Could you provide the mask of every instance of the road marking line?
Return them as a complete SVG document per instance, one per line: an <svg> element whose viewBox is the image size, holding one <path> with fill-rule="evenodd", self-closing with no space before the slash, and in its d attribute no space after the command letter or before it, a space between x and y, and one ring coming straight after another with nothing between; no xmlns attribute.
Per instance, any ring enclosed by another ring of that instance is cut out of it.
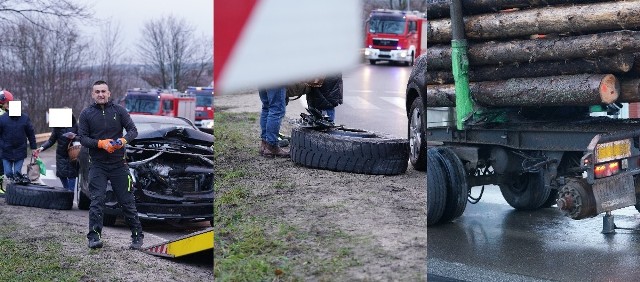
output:
<svg viewBox="0 0 640 282"><path fill-rule="evenodd" d="M397 107L404 109L406 108L405 102L406 104L406 99L402 97L380 97L380 99L392 104Z"/></svg>
<svg viewBox="0 0 640 282"><path fill-rule="evenodd" d="M344 97L343 100L344 100L344 104L356 109L381 109L366 100L362 98L356 97Z"/></svg>

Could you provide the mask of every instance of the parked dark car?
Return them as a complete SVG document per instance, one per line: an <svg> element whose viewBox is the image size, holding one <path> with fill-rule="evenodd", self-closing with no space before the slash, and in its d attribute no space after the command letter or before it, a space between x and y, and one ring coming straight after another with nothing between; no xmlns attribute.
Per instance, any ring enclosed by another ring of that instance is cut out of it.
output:
<svg viewBox="0 0 640 282"><path fill-rule="evenodd" d="M198 130L193 123L186 119L173 117L144 115L130 115L138 130L138 136L127 145L127 160L132 178L136 205L140 218L154 220L199 221L213 221L213 185L214 181L213 164L213 149L214 139L213 135ZM78 208L85 210L89 210L88 169L89 161L88 150L83 147L79 159L80 172L79 179ZM105 226L113 225L121 212L119 206L109 184L108 188L104 221Z"/></svg>

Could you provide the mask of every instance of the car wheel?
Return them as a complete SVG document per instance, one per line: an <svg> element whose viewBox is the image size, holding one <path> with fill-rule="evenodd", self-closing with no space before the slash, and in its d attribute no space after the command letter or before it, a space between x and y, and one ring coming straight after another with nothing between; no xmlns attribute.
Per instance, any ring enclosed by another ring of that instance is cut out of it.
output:
<svg viewBox="0 0 640 282"><path fill-rule="evenodd" d="M29 184L21 184L11 183L7 185L6 198L6 204L13 205L25 206L49 209L68 210L72 209L73 205L74 192L66 189L31 183Z"/></svg>
<svg viewBox="0 0 640 282"><path fill-rule="evenodd" d="M423 124L423 119L424 111L422 100L419 96L412 103L410 109L410 114L408 122L408 135L410 150L409 159L414 169L421 171L426 170L426 163L427 159L426 154L427 149L426 134L426 124Z"/></svg>
<svg viewBox="0 0 640 282"><path fill-rule="evenodd" d="M369 62L371 65L376 65L377 61L372 59L370 59Z"/></svg>
<svg viewBox="0 0 640 282"><path fill-rule="evenodd" d="M336 128L323 131L295 126L292 131L291 140L291 158L293 162L307 167L342 172L349 172L367 174L390 175L403 174L406 170L408 165L409 149L407 140L379 134L360 129Z"/></svg>

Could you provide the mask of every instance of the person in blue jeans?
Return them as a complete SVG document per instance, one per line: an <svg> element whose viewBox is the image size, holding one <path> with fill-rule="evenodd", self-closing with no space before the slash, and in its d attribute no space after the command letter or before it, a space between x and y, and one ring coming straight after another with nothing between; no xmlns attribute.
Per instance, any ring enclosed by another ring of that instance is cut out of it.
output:
<svg viewBox="0 0 640 282"><path fill-rule="evenodd" d="M27 140L32 151L36 149L36 142L34 129L29 117L24 112L19 116L11 116L9 112L9 101L13 100L12 96L4 95L0 97L0 104L7 113L0 116L0 135L2 151L2 159L5 177L10 178L22 178L21 168L27 156Z"/></svg>
<svg viewBox="0 0 640 282"><path fill-rule="evenodd" d="M278 146L278 137L282 119L284 118L286 106L286 88L283 86L272 88L259 90L259 94L262 104L262 109L260 118L261 134L261 142L260 155L267 157L281 157L285 158L289 157L289 152Z"/></svg>

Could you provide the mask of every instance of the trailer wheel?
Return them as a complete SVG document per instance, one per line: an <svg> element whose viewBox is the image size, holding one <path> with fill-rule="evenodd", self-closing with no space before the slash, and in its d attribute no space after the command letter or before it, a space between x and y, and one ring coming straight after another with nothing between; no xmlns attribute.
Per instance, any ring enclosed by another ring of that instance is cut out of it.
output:
<svg viewBox="0 0 640 282"><path fill-rule="evenodd" d="M439 222L445 209L446 201L447 184L442 164L439 160L439 153L438 153L435 148L427 150L427 226L429 226Z"/></svg>
<svg viewBox="0 0 640 282"><path fill-rule="evenodd" d="M444 147L437 147L436 149L439 153L442 166L444 167L445 177L447 184L446 206L440 221L442 223L450 221L462 215L466 207L468 192L468 187L464 167L461 161L451 149Z"/></svg>
<svg viewBox="0 0 640 282"><path fill-rule="evenodd" d="M550 192L549 196L545 202L541 207L542 208L548 208L554 206L552 205L556 205L558 194L558 190L556 189L551 189Z"/></svg>
<svg viewBox="0 0 640 282"><path fill-rule="evenodd" d="M364 130L343 128L338 128L322 131L300 127L294 127L291 136L291 158L293 162L311 168L327 169L332 171L382 175L395 175L404 173L408 167L409 147L407 140L378 134Z"/></svg>
<svg viewBox="0 0 640 282"><path fill-rule="evenodd" d="M539 208L548 200L551 190L549 186L544 185L544 176L542 172L535 173L527 173L517 176L514 175L507 183L503 183L499 185L502 195L509 205L518 210L534 210Z"/></svg>
<svg viewBox="0 0 640 282"><path fill-rule="evenodd" d="M66 189L31 183L26 185L13 183L7 184L6 199L6 204L13 205L33 207L48 209L68 210L72 209L74 193Z"/></svg>
<svg viewBox="0 0 640 282"><path fill-rule="evenodd" d="M410 114L408 124L408 137L410 148L410 153L409 158L412 165L416 170L423 171L426 169L426 153L427 149L426 134L426 125L423 121L425 120L423 115L427 114L423 112L424 106L421 98L417 97L412 103L410 107Z"/></svg>

